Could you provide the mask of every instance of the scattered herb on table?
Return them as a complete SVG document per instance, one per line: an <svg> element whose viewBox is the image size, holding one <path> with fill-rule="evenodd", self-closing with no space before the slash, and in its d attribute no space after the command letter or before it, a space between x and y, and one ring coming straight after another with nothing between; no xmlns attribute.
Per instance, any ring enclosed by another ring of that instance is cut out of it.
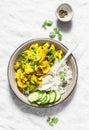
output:
<svg viewBox="0 0 89 130"><path fill-rule="evenodd" d="M48 26L52 26L53 22L50 20L45 20L42 26L44 29L47 29Z"/></svg>
<svg viewBox="0 0 89 130"><path fill-rule="evenodd" d="M52 32L49 33L49 37L51 38L55 38L57 35L58 40L61 41L62 39L62 34L61 34L59 29L55 27ZM47 29L48 26L52 26L53 22L50 20L45 20L43 23L42 27L45 29Z"/></svg>
<svg viewBox="0 0 89 130"><path fill-rule="evenodd" d="M59 29L57 28L55 28L53 29L56 34L59 34Z"/></svg>
<svg viewBox="0 0 89 130"><path fill-rule="evenodd" d="M49 37L51 38L55 38L56 36L55 32L50 32Z"/></svg>
<svg viewBox="0 0 89 130"><path fill-rule="evenodd" d="M61 42L62 38L62 36L59 32L58 36L58 40L60 40Z"/></svg>
<svg viewBox="0 0 89 130"><path fill-rule="evenodd" d="M59 119L55 117L52 118L50 117L47 118L47 123L51 126L53 126L58 123Z"/></svg>
<svg viewBox="0 0 89 130"><path fill-rule="evenodd" d="M51 38L55 38L57 34L57 36L59 41L63 40L62 39L62 34L60 34L60 30L58 28L54 28L53 31L54 32L50 32L49 37Z"/></svg>

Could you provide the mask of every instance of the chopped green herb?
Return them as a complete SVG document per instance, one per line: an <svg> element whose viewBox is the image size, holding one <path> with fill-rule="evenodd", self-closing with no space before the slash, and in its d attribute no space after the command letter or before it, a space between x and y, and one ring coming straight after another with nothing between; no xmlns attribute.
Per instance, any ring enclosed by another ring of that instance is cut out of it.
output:
<svg viewBox="0 0 89 130"><path fill-rule="evenodd" d="M32 47L31 50L35 53L36 53L36 49Z"/></svg>
<svg viewBox="0 0 89 130"><path fill-rule="evenodd" d="M21 63L20 66L21 69L24 69L25 64L23 63Z"/></svg>
<svg viewBox="0 0 89 130"><path fill-rule="evenodd" d="M48 60L49 60L53 59L54 55L50 55L48 58Z"/></svg>
<svg viewBox="0 0 89 130"><path fill-rule="evenodd" d="M52 62L50 62L49 65L52 66L55 64Z"/></svg>
<svg viewBox="0 0 89 130"><path fill-rule="evenodd" d="M25 63L29 62L27 61L29 60L25 57L23 61Z"/></svg>
<svg viewBox="0 0 89 130"><path fill-rule="evenodd" d="M27 85L24 89L24 90L29 91L29 85Z"/></svg>
<svg viewBox="0 0 89 130"><path fill-rule="evenodd" d="M31 63L30 64L31 68L34 69L37 65L38 64L33 62Z"/></svg>
<svg viewBox="0 0 89 130"><path fill-rule="evenodd" d="M51 126L53 126L58 123L59 119L54 117L53 118L49 117L48 116L47 123Z"/></svg>
<svg viewBox="0 0 89 130"><path fill-rule="evenodd" d="M49 49L47 54L50 55L54 55L55 51L54 49Z"/></svg>
<svg viewBox="0 0 89 130"><path fill-rule="evenodd" d="M31 78L30 83L32 85L36 84L35 83L35 80L32 80Z"/></svg>
<svg viewBox="0 0 89 130"><path fill-rule="evenodd" d="M50 51L49 49L47 55L49 55L48 58L49 60L53 58L54 56L55 50L54 49L50 49Z"/></svg>
<svg viewBox="0 0 89 130"><path fill-rule="evenodd" d="M20 54L19 55L24 58L25 58L25 56L24 52L20 52Z"/></svg>
<svg viewBox="0 0 89 130"><path fill-rule="evenodd" d="M33 86L38 87L38 85L36 81L32 79L31 78L29 82L30 84L28 85L35 85Z"/></svg>
<svg viewBox="0 0 89 130"><path fill-rule="evenodd" d="M61 71L59 72L60 78L62 81L65 81L66 71L65 69L65 71Z"/></svg>
<svg viewBox="0 0 89 130"><path fill-rule="evenodd" d="M57 28L55 28L53 29L56 34L59 34L59 29Z"/></svg>
<svg viewBox="0 0 89 130"><path fill-rule="evenodd" d="M25 52L21 52L19 55L21 56L21 60L20 58L19 61L22 65L23 64L28 62L28 59L24 53ZM22 60L23 58L23 62Z"/></svg>
<svg viewBox="0 0 89 130"><path fill-rule="evenodd" d="M55 38L56 35L55 32L50 32L49 37L51 38Z"/></svg>

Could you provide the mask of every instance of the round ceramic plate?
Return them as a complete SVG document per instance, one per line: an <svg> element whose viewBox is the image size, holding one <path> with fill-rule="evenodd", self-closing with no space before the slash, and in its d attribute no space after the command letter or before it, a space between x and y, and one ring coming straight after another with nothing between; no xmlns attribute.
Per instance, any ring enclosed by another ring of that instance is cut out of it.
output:
<svg viewBox="0 0 89 130"><path fill-rule="evenodd" d="M58 102L51 104L46 105L42 105L30 104L28 100L27 101L27 97L20 92L17 86L16 80L15 78L15 74L14 67L13 69L14 64L18 58L20 52L28 48L31 44L35 43L39 43L41 45L45 43L45 42L49 42L54 44L56 48L59 48L63 50L64 54L66 53L68 49L62 44L60 42L47 38L38 38L40 39L36 39L30 40L20 45L15 51L12 55L9 62L8 67L7 73L8 77L9 84L11 88L15 94L19 99L25 103L34 107L50 107L58 104L62 102L71 94L75 87L77 82L78 74L78 70L76 61L73 55L71 54L67 61L72 71L72 79L70 85L66 86L65 89L66 90L64 94L62 95L61 100L58 101Z"/></svg>

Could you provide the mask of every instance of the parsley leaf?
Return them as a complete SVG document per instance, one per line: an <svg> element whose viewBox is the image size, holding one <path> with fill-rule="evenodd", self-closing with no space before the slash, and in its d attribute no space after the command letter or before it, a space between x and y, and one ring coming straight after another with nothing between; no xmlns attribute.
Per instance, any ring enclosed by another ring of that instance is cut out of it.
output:
<svg viewBox="0 0 89 130"><path fill-rule="evenodd" d="M50 126L53 126L58 123L59 119L55 117L51 118L52 117L48 117L47 122Z"/></svg>
<svg viewBox="0 0 89 130"><path fill-rule="evenodd" d="M42 26L44 29L47 29L47 26L52 26L53 22L50 20L45 20Z"/></svg>
<svg viewBox="0 0 89 130"><path fill-rule="evenodd" d="M53 29L56 34L59 34L59 29L57 28L55 28Z"/></svg>
<svg viewBox="0 0 89 130"><path fill-rule="evenodd" d="M55 38L56 35L55 32L50 32L49 37L51 38Z"/></svg>
<svg viewBox="0 0 89 130"><path fill-rule="evenodd" d="M60 40L61 42L62 38L62 36L59 32L58 36L58 40Z"/></svg>
<svg viewBox="0 0 89 130"><path fill-rule="evenodd" d="M51 20L47 20L49 21L46 21L46 25L48 26L52 26L53 22Z"/></svg>

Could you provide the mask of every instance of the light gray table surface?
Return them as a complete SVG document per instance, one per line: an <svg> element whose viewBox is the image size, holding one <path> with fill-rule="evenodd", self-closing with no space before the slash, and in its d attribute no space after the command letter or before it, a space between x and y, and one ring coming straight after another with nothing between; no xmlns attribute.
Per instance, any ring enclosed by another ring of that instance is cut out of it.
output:
<svg viewBox="0 0 89 130"><path fill-rule="evenodd" d="M89 0L34 0L0 0L0 130L51 130L49 129L56 130L89 130L89 12ZM13 93L10 89L8 84L7 77L7 67L10 57L17 47L27 40L34 38L49 37L49 32L52 31L53 27L56 27L57 26L58 26L63 36L63 40L62 41L66 46L70 47L70 43L68 43L72 38L79 42L79 45L75 52L73 53L76 59L78 66L78 72L79 72L77 85L76 88L70 97L63 103L54 107L50 108L39 108L41 109L29 107L20 101ZM57 8L59 4L63 3L64 2L70 3L73 8L74 12L74 16L71 22L63 24L58 21L55 15L56 8ZM51 127L47 124L46 120L48 116L54 117L58 117L60 119L59 120L58 124L53 127ZM42 22L47 19L51 19L54 23L52 27L45 30L41 28Z"/></svg>

